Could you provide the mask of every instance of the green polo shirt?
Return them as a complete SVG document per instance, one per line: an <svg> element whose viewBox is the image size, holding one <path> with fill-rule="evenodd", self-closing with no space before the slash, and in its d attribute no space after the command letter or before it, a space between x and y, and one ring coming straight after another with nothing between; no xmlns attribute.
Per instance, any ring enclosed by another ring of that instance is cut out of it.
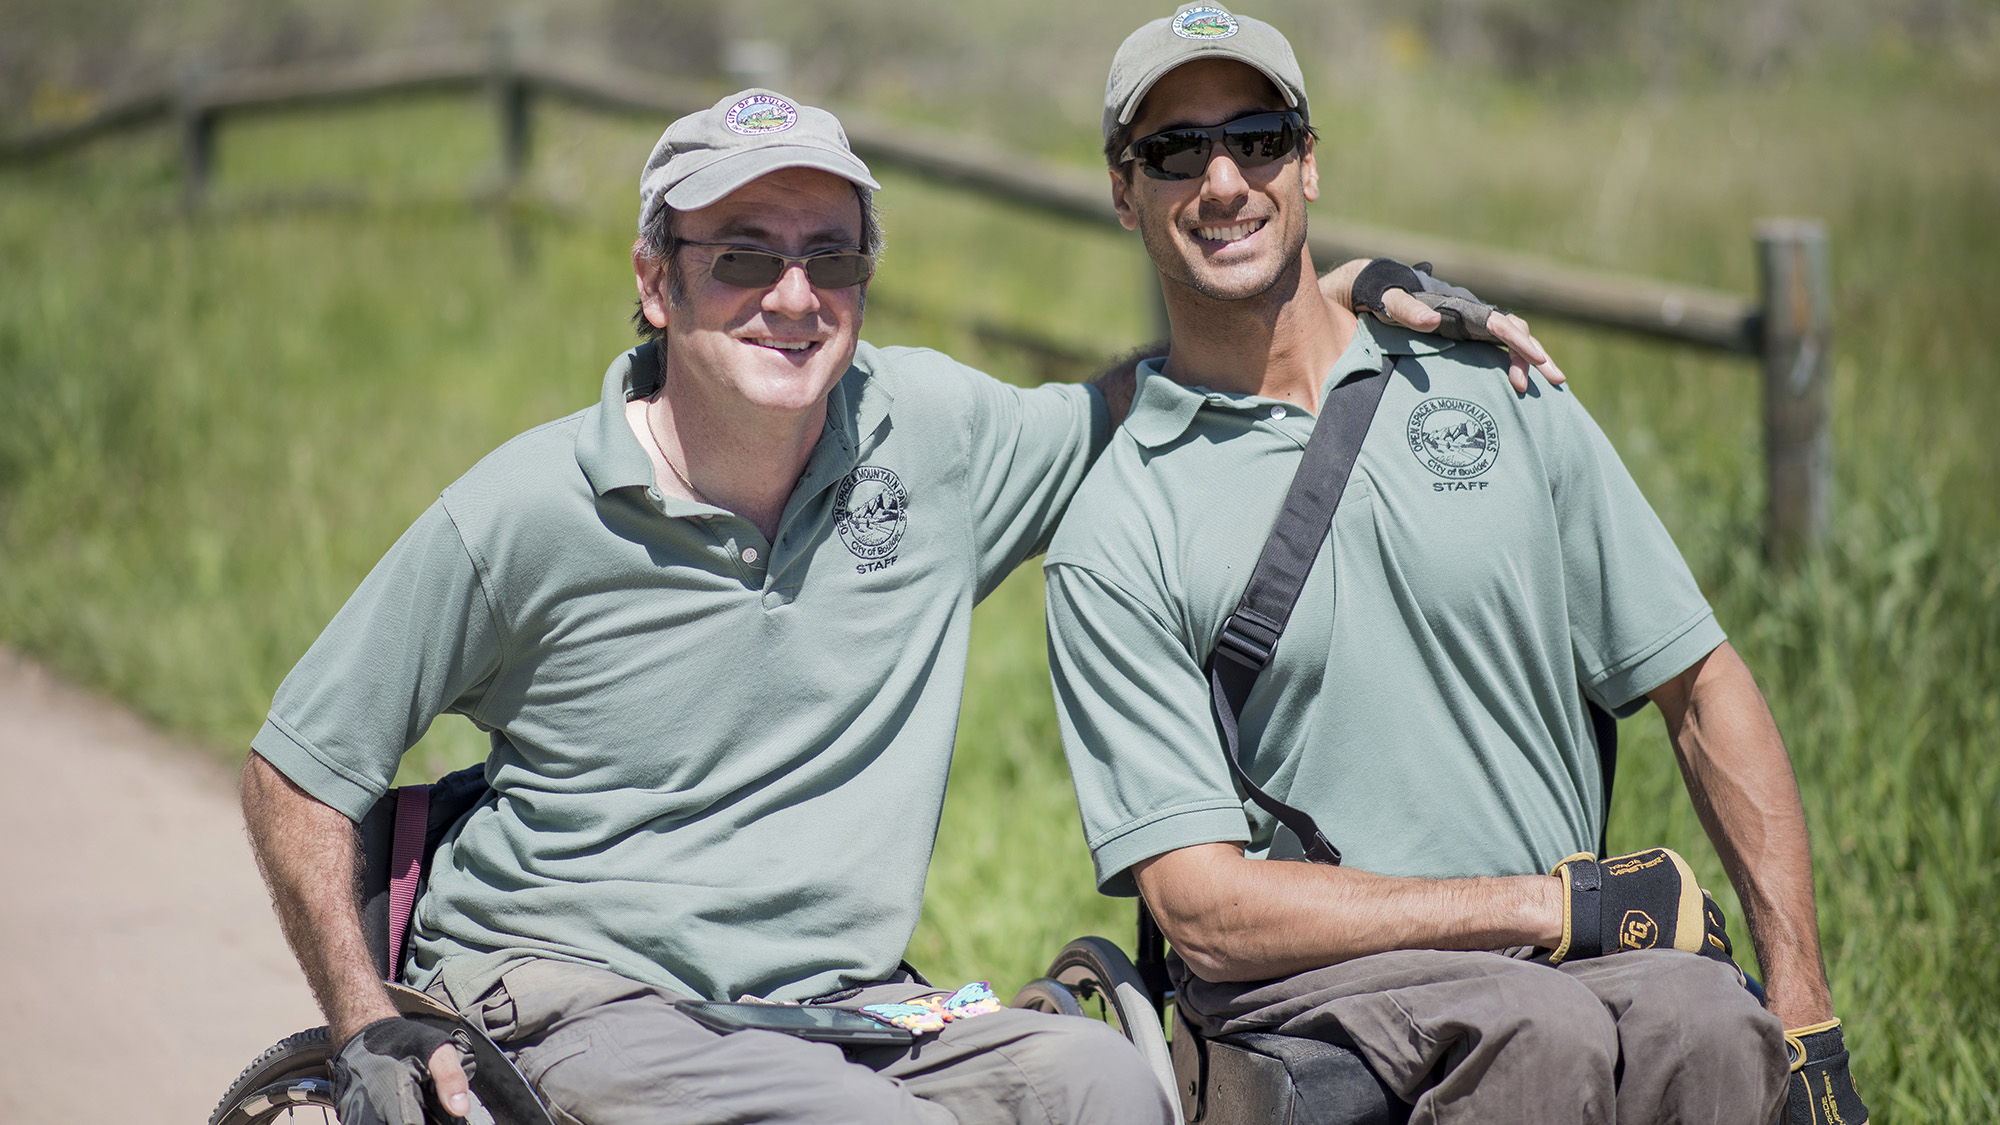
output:
<svg viewBox="0 0 2000 1125"><path fill-rule="evenodd" d="M1381 368L1385 351L1400 358L1298 606L1240 718L1245 771L1270 793L1309 812L1352 867L1390 875L1449 877L1545 871L1570 853L1594 848L1602 821L1600 768L1583 695L1623 713L1725 639L1672 542L1606 440L1570 392L1537 380L1525 396L1511 392L1498 349L1407 334L1366 320L1326 384ZM1246 842L1251 854L1298 858L1299 842L1236 791L1211 714L1204 665L1271 531L1316 419L1274 400L1185 388L1145 367L1132 413L1078 495L1046 558L1052 672L1065 743L1101 888L1133 894L1130 865L1177 848L1208 842Z"/></svg>
<svg viewBox="0 0 2000 1125"><path fill-rule="evenodd" d="M442 846L416 918L413 984L428 985L441 971L455 994L478 994L516 957L535 955L592 964L691 996L804 998L892 974L915 926L942 805L963 685L971 607L1023 560L1040 552L1110 427L1101 396L1080 385L1014 389L929 350L862 346L831 395L825 429L771 540L725 510L663 497L622 405L658 385L652 347L627 352L607 372L599 404L511 439L447 489L389 551L282 685L254 748L313 796L357 819L390 787L400 759L440 713L460 713L492 733L486 772L495 792Z"/></svg>

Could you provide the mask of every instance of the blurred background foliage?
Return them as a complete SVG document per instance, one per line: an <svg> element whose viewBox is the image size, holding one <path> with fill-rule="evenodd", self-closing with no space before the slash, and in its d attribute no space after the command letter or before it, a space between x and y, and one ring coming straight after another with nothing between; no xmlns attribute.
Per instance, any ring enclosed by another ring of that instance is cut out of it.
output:
<svg viewBox="0 0 2000 1125"><path fill-rule="evenodd" d="M1814 215L1830 226L1835 280L1836 530L1828 549L1794 577L1770 574L1758 554L1762 501L1759 377L1750 362L1541 323L1538 327L1666 522L1766 691L1792 749L1814 830L1824 943L1864 1089L1882 1122L2000 1121L2000 605L2000 354L1990 326L2000 255L2000 5L1991 0L1422 0L1394 5L1278 0L1251 8L1291 33L1313 89L1325 194L1316 212L1744 293L1755 292L1751 223L1770 214ZM526 190L499 197L493 109L474 98L440 96L224 123L210 206L181 210L174 136L146 131L0 175L0 638L228 757L239 757L283 675L382 551L447 482L512 433L595 401L601 370L631 340L629 252L636 171L660 126L542 107ZM208 69L279 66L483 41L503 25L556 50L732 87L755 74L794 92L953 128L1085 167L1093 163L1104 67L1122 34L1167 5L1011 3L564 0L502 12L463 0L0 0L0 134L76 119L118 92ZM1010 993L1071 935L1097 931L1130 943L1131 904L1095 896L1057 740L1044 667L1040 575L1030 566L980 608L952 792L912 959L945 982L987 977ZM1028 328L1079 356L1110 355L1150 332L1146 263L1136 241L884 174L889 249L869 303L870 340L938 346L1015 382L1084 376L1089 365L1002 345L978 321ZM1672 843L1722 886L1652 712L1626 721L1613 847ZM409 759L408 777L425 777L484 753L469 723L445 719Z"/></svg>

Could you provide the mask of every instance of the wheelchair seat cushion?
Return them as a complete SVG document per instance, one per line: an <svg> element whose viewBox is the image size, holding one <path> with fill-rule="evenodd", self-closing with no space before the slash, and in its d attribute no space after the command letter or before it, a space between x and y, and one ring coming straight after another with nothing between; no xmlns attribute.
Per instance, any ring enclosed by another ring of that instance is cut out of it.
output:
<svg viewBox="0 0 2000 1125"><path fill-rule="evenodd" d="M1208 1041L1204 1109L1199 1125L1231 1125L1254 1122L1282 1125L1401 1125L1409 1119L1411 1107L1394 1094L1352 1048L1301 1037L1266 1033L1237 1033Z"/></svg>

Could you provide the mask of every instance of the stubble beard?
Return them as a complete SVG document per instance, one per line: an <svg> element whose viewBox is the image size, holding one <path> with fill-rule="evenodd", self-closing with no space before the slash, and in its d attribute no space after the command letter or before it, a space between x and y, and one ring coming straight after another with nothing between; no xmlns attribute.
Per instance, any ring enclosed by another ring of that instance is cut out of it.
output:
<svg viewBox="0 0 2000 1125"><path fill-rule="evenodd" d="M1194 236L1188 235L1185 241L1177 239L1174 224L1141 213L1139 225L1143 243L1163 278L1190 288L1209 299L1220 302L1247 301L1263 296L1277 287L1288 294L1296 284L1302 264L1301 252L1306 242L1306 232L1303 222L1289 232L1281 259L1282 265L1268 277L1237 286L1225 286L1190 266L1189 253L1200 254L1199 248L1190 246Z"/></svg>

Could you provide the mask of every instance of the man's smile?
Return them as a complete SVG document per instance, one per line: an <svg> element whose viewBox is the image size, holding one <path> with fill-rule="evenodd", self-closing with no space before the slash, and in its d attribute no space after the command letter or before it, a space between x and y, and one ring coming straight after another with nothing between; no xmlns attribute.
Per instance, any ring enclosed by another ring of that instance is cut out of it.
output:
<svg viewBox="0 0 2000 1125"><path fill-rule="evenodd" d="M1245 240L1267 225L1268 219L1258 218L1227 224L1210 223L1197 225L1192 228L1192 233L1198 240L1219 245L1227 245Z"/></svg>
<svg viewBox="0 0 2000 1125"><path fill-rule="evenodd" d="M751 344L788 352L805 352L815 347L818 341L808 340L784 340L766 337L749 337L745 340Z"/></svg>

